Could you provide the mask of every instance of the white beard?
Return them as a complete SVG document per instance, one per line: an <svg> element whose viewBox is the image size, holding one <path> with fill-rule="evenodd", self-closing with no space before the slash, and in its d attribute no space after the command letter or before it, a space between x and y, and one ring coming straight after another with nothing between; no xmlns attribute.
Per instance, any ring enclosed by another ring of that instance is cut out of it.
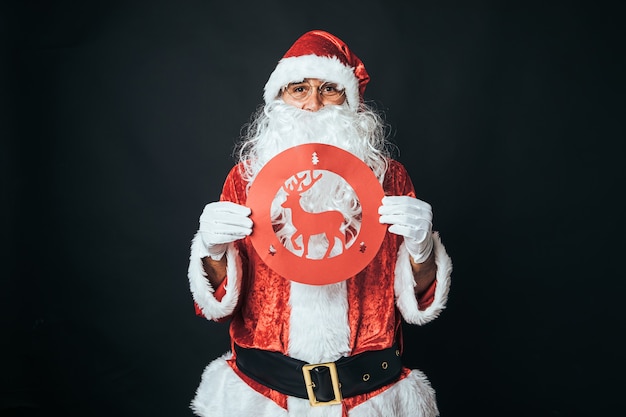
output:
<svg viewBox="0 0 626 417"><path fill-rule="evenodd" d="M337 106L333 105L324 107L317 112L305 111L278 100L267 105L257 121L255 135L242 148L241 160L246 168L245 175L251 185L258 173L268 161L278 154L291 147L307 143L319 143L332 145L347 151L371 166L381 182L386 168L386 160L384 150L379 149L386 143L383 139L380 119L369 113L356 113L345 105ZM292 210L281 206L287 198L287 193L282 189L277 193L272 204L272 219L276 234L287 249L299 256L306 256L313 259L320 259L326 255L328 249L331 245L329 258L340 254L354 243L360 229L361 219L361 207L355 192L343 178L327 171L322 171L322 179L308 191L302 194L300 205L305 212L318 213L326 211L340 211L345 219L340 227L341 233L345 236L344 245L340 240L321 234L311 236L307 253L302 249L295 248L289 239L297 229L292 222ZM311 183L310 173L306 175L305 184ZM302 247L302 240L297 244ZM314 171L316 176L320 171Z"/></svg>
<svg viewBox="0 0 626 417"><path fill-rule="evenodd" d="M284 103L281 99L266 105L251 126L250 135L242 145L240 151L240 160L246 166L245 179L252 182L262 167L272 158L281 152L291 147L307 143L321 143L335 146L351 153L369 165L381 182L386 168L387 144L384 134L384 122L372 111L355 112L345 105L332 105L324 107L316 112L306 111Z"/></svg>

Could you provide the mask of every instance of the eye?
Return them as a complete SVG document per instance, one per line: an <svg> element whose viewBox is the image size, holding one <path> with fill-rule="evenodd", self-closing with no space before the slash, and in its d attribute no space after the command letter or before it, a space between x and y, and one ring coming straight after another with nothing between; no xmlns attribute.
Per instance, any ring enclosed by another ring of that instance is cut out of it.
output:
<svg viewBox="0 0 626 417"><path fill-rule="evenodd" d="M305 83L300 83L296 84L290 84L288 87L288 91L292 94L300 94L305 93L309 90L309 85Z"/></svg>
<svg viewBox="0 0 626 417"><path fill-rule="evenodd" d="M322 95L328 98L333 98L333 99L343 94L343 89L339 88L338 84L332 83L326 83L321 86L320 91Z"/></svg>

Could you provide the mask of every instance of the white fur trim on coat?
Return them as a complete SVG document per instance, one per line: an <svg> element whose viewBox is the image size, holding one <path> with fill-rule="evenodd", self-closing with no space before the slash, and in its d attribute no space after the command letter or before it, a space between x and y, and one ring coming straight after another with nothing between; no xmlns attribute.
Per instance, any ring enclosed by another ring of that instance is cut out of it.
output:
<svg viewBox="0 0 626 417"><path fill-rule="evenodd" d="M318 286L292 282L290 286L290 302L291 309L289 329L289 356L311 363L320 363L334 361L349 354L350 328L348 320L348 314L347 285L345 280L338 283Z"/></svg>
<svg viewBox="0 0 626 417"><path fill-rule="evenodd" d="M299 82L307 78L316 78L336 83L345 88L347 101L350 108L357 111L360 101L358 80L352 68L343 64L337 57L331 57L319 56L312 54L294 57L284 58L279 61L275 69L270 76L264 88L264 99L267 104L273 101L279 96L281 88L292 82Z"/></svg>
<svg viewBox="0 0 626 417"><path fill-rule="evenodd" d="M225 255L227 259L227 281L225 287L226 292L221 301L217 301L213 294L215 290L210 283L204 270L202 262L202 258L208 256L207 250L203 243L199 234L196 234L192 241L188 276L191 292L194 300L199 307L206 318L210 320L214 320L222 318L231 314L234 310L238 302L241 286L242 274L241 260L237 250L232 243L229 245Z"/></svg>
<svg viewBox="0 0 626 417"><path fill-rule="evenodd" d="M438 317L440 313L445 307L447 300L450 284L452 268L451 260L446 251L437 232L433 232L433 250L437 267L436 280L437 281L433 303L423 311L419 310L418 302L414 290L415 284L409 257L410 256L403 242L399 250L395 271L394 289L396 298L396 304L406 322L413 324L422 325Z"/></svg>

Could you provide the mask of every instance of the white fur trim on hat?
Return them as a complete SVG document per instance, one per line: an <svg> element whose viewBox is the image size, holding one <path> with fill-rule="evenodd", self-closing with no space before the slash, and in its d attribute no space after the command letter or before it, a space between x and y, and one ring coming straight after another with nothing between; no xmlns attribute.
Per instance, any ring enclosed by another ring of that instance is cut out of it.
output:
<svg viewBox="0 0 626 417"><path fill-rule="evenodd" d="M345 88L346 92L346 97L349 107L354 110L358 109L360 100L358 80L354 73L353 68L345 65L336 57L329 57L312 54L307 55L284 58L280 60L267 82L264 89L264 99L266 103L270 103L279 96L281 88L292 82L299 82L307 78L315 78L336 83Z"/></svg>

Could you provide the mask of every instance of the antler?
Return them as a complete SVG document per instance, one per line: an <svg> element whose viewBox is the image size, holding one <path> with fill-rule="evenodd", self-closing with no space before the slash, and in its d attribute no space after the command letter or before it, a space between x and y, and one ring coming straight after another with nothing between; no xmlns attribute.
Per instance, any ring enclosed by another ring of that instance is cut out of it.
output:
<svg viewBox="0 0 626 417"><path fill-rule="evenodd" d="M282 187L287 192L297 190L300 194L308 190L324 175L320 173L316 176L313 175L313 170L309 170L310 175L311 179L310 183L307 185L304 184L304 179L305 181L307 175L305 172L301 175L296 174L296 179L289 182L288 184L288 188Z"/></svg>
<svg viewBox="0 0 626 417"><path fill-rule="evenodd" d="M309 170L310 174L311 182L307 185L305 185L303 181L306 177L306 174L303 174L302 178L298 176L296 177L300 180L298 183L299 186L298 191L301 193L303 193L310 189L315 183L321 179L323 173L319 173L317 177L313 175L313 170Z"/></svg>

